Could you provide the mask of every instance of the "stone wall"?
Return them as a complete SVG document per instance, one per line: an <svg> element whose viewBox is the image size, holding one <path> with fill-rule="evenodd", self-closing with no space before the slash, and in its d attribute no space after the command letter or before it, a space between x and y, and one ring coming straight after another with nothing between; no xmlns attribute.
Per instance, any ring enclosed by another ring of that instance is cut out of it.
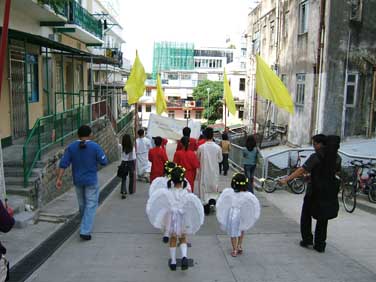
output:
<svg viewBox="0 0 376 282"><path fill-rule="evenodd" d="M61 190L57 190L55 185L58 167L61 158L64 152L66 145L64 147L60 147L45 155L43 161L43 166L40 170L38 180L33 183L35 193L34 194L31 199L31 203L35 208L39 208L43 206L68 190L73 186L71 168L66 169L63 178L63 187ZM103 149L110 162L119 161L119 155L118 139L109 121L107 120L100 120L92 125L92 128L94 136L93 141L97 142Z"/></svg>

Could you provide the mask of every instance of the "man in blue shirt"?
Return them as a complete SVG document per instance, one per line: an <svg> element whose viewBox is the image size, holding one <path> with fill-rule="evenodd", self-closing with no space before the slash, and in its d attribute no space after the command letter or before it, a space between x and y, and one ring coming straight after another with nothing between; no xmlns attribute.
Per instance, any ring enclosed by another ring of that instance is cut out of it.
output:
<svg viewBox="0 0 376 282"><path fill-rule="evenodd" d="M90 240L97 206L98 206L99 190L97 171L97 165L98 163L104 166L107 165L108 161L102 148L96 143L90 140L91 134L92 132L90 126L84 125L78 129L78 134L79 140L72 142L66 149L60 162L56 185L59 190L62 186L62 177L66 168L72 163L72 169L73 181L77 196L81 218L80 237L85 240Z"/></svg>

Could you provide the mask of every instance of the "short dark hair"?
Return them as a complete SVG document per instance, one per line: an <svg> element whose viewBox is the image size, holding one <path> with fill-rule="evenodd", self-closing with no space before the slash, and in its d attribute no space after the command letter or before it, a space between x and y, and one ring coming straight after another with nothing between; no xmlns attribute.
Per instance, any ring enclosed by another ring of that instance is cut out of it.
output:
<svg viewBox="0 0 376 282"><path fill-rule="evenodd" d="M91 135L92 131L90 127L91 126L86 125L83 125L78 129L77 133L79 138L85 137L89 137Z"/></svg>
<svg viewBox="0 0 376 282"><path fill-rule="evenodd" d="M326 135L322 134L316 134L318 135L314 135L312 138L312 141L316 142L314 143L319 143L325 145L326 143L326 139L327 139Z"/></svg>
<svg viewBox="0 0 376 282"><path fill-rule="evenodd" d="M235 192L246 191L247 191L248 182L249 180L244 174L240 173L236 173L233 177L231 181L231 186L234 190Z"/></svg>
<svg viewBox="0 0 376 282"><path fill-rule="evenodd" d="M246 147L248 151L252 151L254 148L255 146L256 148L256 140L254 136L253 135L249 135L246 140L246 142L245 147Z"/></svg>
<svg viewBox="0 0 376 282"><path fill-rule="evenodd" d="M154 140L155 145L158 147L160 147L162 143L162 138L159 136L153 138Z"/></svg>
<svg viewBox="0 0 376 282"><path fill-rule="evenodd" d="M188 127L184 127L183 130L183 136L190 137L191 131L192 130Z"/></svg>
<svg viewBox="0 0 376 282"><path fill-rule="evenodd" d="M205 130L205 135L207 139L213 139L214 133L213 128L209 127L208 126Z"/></svg>
<svg viewBox="0 0 376 282"><path fill-rule="evenodd" d="M138 136L143 136L144 134L144 130L143 129L139 129L137 132Z"/></svg>
<svg viewBox="0 0 376 282"><path fill-rule="evenodd" d="M223 133L222 136L222 140L229 140L228 135L229 134Z"/></svg>

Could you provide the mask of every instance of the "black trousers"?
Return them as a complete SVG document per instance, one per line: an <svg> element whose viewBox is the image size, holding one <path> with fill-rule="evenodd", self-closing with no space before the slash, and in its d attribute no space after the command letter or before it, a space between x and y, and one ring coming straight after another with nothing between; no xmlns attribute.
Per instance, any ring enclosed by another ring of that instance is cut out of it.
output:
<svg viewBox="0 0 376 282"><path fill-rule="evenodd" d="M127 177L129 174L129 186L128 184L129 189L129 193L132 194L133 192L134 173L134 161L125 161L126 165L128 169L126 174L122 177L121 186L121 193L127 193L126 184Z"/></svg>
<svg viewBox="0 0 376 282"><path fill-rule="evenodd" d="M229 169L228 154L222 154L223 158L222 162L220 163L219 164L219 171L220 175L223 169L224 174L227 174L227 172Z"/></svg>
<svg viewBox="0 0 376 282"><path fill-rule="evenodd" d="M326 243L327 233L328 219L321 219L317 220L315 230L315 235L313 238L312 229L312 220L311 207L312 201L311 203L311 198L306 196L304 200L301 213L300 228L301 232L302 240L307 243L312 243L319 248L325 249Z"/></svg>

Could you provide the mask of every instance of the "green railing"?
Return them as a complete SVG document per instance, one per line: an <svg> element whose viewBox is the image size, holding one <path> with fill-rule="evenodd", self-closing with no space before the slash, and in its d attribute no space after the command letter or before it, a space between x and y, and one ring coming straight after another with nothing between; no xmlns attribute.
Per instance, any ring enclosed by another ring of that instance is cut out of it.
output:
<svg viewBox="0 0 376 282"><path fill-rule="evenodd" d="M127 114L116 123L116 132L118 133L128 125L133 119L134 114L134 110L133 110Z"/></svg>
<svg viewBox="0 0 376 282"><path fill-rule="evenodd" d="M67 8L68 0L38 0L38 4L43 5L47 5L51 7L55 12L56 13L67 18L68 18L68 10Z"/></svg>
<svg viewBox="0 0 376 282"><path fill-rule="evenodd" d="M97 19L84 8L77 2L75 0L71 0L70 5L69 22L78 25L87 31L93 34L97 37L101 39L103 38L103 34L102 32L103 30L101 21Z"/></svg>
<svg viewBox="0 0 376 282"><path fill-rule="evenodd" d="M27 187L29 177L37 161L40 160L42 152L53 145L59 142L63 145L65 139L75 133L80 125L90 123L90 115L91 105L88 105L72 109L59 113L38 118L27 139L23 147L24 184Z"/></svg>

